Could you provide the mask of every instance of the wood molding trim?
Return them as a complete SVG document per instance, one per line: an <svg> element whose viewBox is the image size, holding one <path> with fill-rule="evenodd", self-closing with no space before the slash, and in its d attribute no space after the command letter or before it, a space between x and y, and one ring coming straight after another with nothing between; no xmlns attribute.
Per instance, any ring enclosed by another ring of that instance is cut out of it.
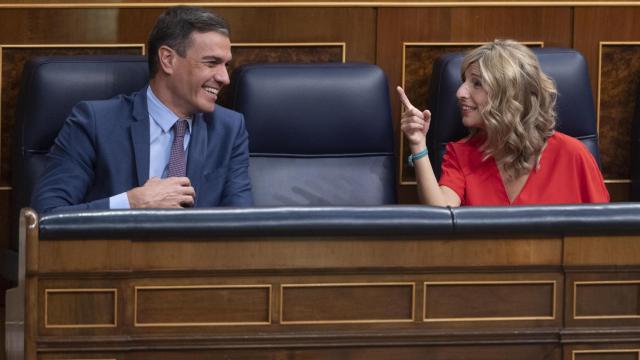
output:
<svg viewBox="0 0 640 360"><path fill-rule="evenodd" d="M14 3L0 4L0 9L83 9L145 8L164 8L179 5L194 5L206 7L229 7L233 8L258 7L335 7L339 8L346 7L417 7L421 8L438 7L493 7L497 6L510 7L565 7L569 6L586 7L617 7L640 6L640 1L584 1L577 0L573 1L478 1L474 2L460 1L408 1L404 2L394 1L293 1L276 1L272 2L262 1L244 2L240 1L232 2L213 2L209 1L197 2L144 2L140 1L118 2L73 3L69 2L60 2L44 3L40 2L26 3Z"/></svg>

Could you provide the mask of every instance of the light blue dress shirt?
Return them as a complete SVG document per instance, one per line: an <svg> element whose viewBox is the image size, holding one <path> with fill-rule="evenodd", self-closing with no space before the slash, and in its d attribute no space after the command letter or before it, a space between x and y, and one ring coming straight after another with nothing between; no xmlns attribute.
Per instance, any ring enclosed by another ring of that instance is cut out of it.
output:
<svg viewBox="0 0 640 360"><path fill-rule="evenodd" d="M158 177L165 178L167 174L172 142L174 137L174 133L171 129L179 117L163 104L155 95L149 85L146 92L150 123L150 152L149 177ZM113 196L109 198L110 209L128 209L130 206L126 192ZM192 118L188 118L188 128L184 140L185 159L188 159L188 148L192 126Z"/></svg>

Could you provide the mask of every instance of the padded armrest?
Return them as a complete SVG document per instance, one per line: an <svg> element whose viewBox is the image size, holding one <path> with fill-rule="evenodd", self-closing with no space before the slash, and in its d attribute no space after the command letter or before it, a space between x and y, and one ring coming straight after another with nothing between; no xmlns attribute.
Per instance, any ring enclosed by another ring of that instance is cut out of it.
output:
<svg viewBox="0 0 640 360"><path fill-rule="evenodd" d="M97 238L118 238L151 239L173 237L203 237L226 236L296 236L354 235L421 234L451 233L452 228L450 209L418 206L384 206L380 207L292 207L266 208L165 210L126 210L71 212L44 216L39 220L40 237L44 239Z"/></svg>
<svg viewBox="0 0 640 360"><path fill-rule="evenodd" d="M623 232L640 232L640 203L627 203L625 204L594 204L572 205L536 206L486 207L463 207L452 209L454 230L457 233L473 234L484 233L495 233L501 231L508 233L530 233L541 234L548 233L571 234L588 234L596 232L618 233Z"/></svg>
<svg viewBox="0 0 640 360"><path fill-rule="evenodd" d="M356 235L366 236L403 235L420 236L468 234L476 236L487 235L502 236L512 233L553 234L640 233L640 203L626 204L594 204L580 205L447 208L420 206L339 207L292 207L270 208L162 210L123 210L72 212L47 215L41 218L39 224L41 239L81 239L130 238L139 240L177 237L198 238L224 236L311 236Z"/></svg>

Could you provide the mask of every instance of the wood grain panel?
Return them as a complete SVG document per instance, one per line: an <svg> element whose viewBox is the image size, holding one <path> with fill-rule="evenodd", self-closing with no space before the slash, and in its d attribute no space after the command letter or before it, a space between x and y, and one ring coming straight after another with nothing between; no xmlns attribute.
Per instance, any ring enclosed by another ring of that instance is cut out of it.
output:
<svg viewBox="0 0 640 360"><path fill-rule="evenodd" d="M511 282L506 281L502 282L425 282L425 302L424 321L480 321L517 320L551 320L555 318L556 288L555 281L523 281Z"/></svg>
<svg viewBox="0 0 640 360"><path fill-rule="evenodd" d="M111 240L91 240L89 241L77 240L44 241L40 243L41 247L44 251L39 252L39 270L45 272L70 271L122 271L130 269L131 259L131 242L124 240ZM88 257L81 254L92 254Z"/></svg>
<svg viewBox="0 0 640 360"><path fill-rule="evenodd" d="M40 44L73 43L117 43L119 9L85 9L79 8L57 9L27 9L0 9L0 44Z"/></svg>
<svg viewBox="0 0 640 360"><path fill-rule="evenodd" d="M626 180L626 179L618 181L616 180L605 180L605 185L609 193L611 202L621 202L630 200L631 188L631 180Z"/></svg>
<svg viewBox="0 0 640 360"><path fill-rule="evenodd" d="M44 328L75 328L98 327L113 327L117 326L117 293L116 289L46 289L44 296Z"/></svg>
<svg viewBox="0 0 640 360"><path fill-rule="evenodd" d="M240 66L245 64L264 63L309 63L332 62L343 62L345 58L346 50L345 44L335 43L281 43L263 44L259 43L247 44L237 43L239 44L232 44L233 59L228 69L233 78L233 70ZM225 87L221 92L218 101L221 105L229 107L231 101L229 93Z"/></svg>
<svg viewBox="0 0 640 360"><path fill-rule="evenodd" d="M627 67L637 65L637 50L634 46L622 48L606 45L601 64L600 59L600 42L640 42L640 28L636 25L640 12L640 8L634 7L576 7L575 11L574 30L574 48L582 53L587 60L594 95L599 94L596 103L599 107L600 150L605 179L628 179L630 170L630 115L635 104L640 79L637 75L629 77L637 72L637 67ZM627 200L629 195L629 183L614 182L607 184L612 196L612 200ZM603 66L602 78L598 79L599 66ZM624 61L619 64L614 61Z"/></svg>
<svg viewBox="0 0 640 360"><path fill-rule="evenodd" d="M636 267L621 266L618 271L611 271L601 270L603 265L598 266L583 266L567 271L565 277L567 293L565 300L565 325L578 330L576 334L568 336L583 337L580 333L581 329L601 327L637 327L640 323L640 313L637 306L640 306L638 296L640 289L640 273Z"/></svg>
<svg viewBox="0 0 640 360"><path fill-rule="evenodd" d="M574 319L604 319L627 318L635 318L640 319L640 280L636 281L612 281L578 282L574 282L574 300L573 315Z"/></svg>
<svg viewBox="0 0 640 360"><path fill-rule="evenodd" d="M214 359L237 360L279 360L283 359L300 360L325 360L329 359L352 360L388 360L392 359L405 360L421 359L434 360L541 360L558 360L562 359L559 345L543 343L515 345L509 344L461 345L457 344L451 345L421 346L411 344L391 347L382 346L379 341L371 341L370 346L348 346L332 347L332 343L311 348L301 348L300 344L293 344L288 348L272 348L267 345L252 349L248 346L238 346L232 348L221 346L216 349L203 349L199 350L183 349L177 351L173 349L163 350L138 349L134 350L129 349L111 353L95 352L99 358L112 357L119 359L134 360L161 359L166 360L207 360ZM63 354L50 351L40 351L38 358L42 360L79 359L86 359L81 352L70 350Z"/></svg>
<svg viewBox="0 0 640 360"><path fill-rule="evenodd" d="M352 323L366 322L370 323L387 322L404 322L413 321L414 315L414 283L392 283L388 284L380 283L364 283L360 284L296 284L282 285L281 324L307 324Z"/></svg>
<svg viewBox="0 0 640 360"><path fill-rule="evenodd" d="M219 238L186 244L179 242L155 241L151 239L133 242L125 240L60 240L40 242L39 270L44 273L98 271L107 271L205 269L227 269L304 268L319 268L323 269L364 267L393 268L420 267L499 266L525 265L532 266L546 265L559 266L562 260L562 243L560 238L483 239L463 238L449 239L427 238L411 238L391 239L374 237L345 239L337 238L291 238L254 239L240 238ZM398 241L402 241L403 246L398 246Z"/></svg>
<svg viewBox="0 0 640 360"><path fill-rule="evenodd" d="M584 236L578 237L568 236L565 238L564 251L564 259L563 263L568 266L584 266L608 264L613 265L640 265L640 243L637 236L612 236L605 237L595 236Z"/></svg>
<svg viewBox="0 0 640 360"><path fill-rule="evenodd" d="M211 9L226 19L231 27L231 43L346 43L347 50L347 61L375 62L376 30L376 10L372 8L330 8L326 7L288 8L255 8L211 7ZM164 9L145 8L141 9L120 9L118 17L118 42L133 42L146 41L147 36L157 17Z"/></svg>
<svg viewBox="0 0 640 360"><path fill-rule="evenodd" d="M339 62L343 62L346 50L344 44L338 43L279 43L265 44L258 43L250 44L232 43L233 59L230 69L231 72L235 68L244 64L257 63L275 63L279 62L296 63Z"/></svg>
<svg viewBox="0 0 640 360"><path fill-rule="evenodd" d="M271 287L267 285L209 286L146 286L136 287L135 314L135 326L201 326L224 325L265 325L270 323Z"/></svg>
<svg viewBox="0 0 640 360"><path fill-rule="evenodd" d="M635 109L635 101L631 101L638 98L640 86L640 41L636 43L619 44L613 43L601 43L600 64L598 96L599 120L599 139L602 150L601 157L604 176L609 179L630 179L632 125Z"/></svg>
<svg viewBox="0 0 640 360"><path fill-rule="evenodd" d="M90 359L87 354L70 352L71 351L60 354L44 354L37 359L46 360L109 360L121 360L126 359L122 354L114 353L108 353L102 352L96 353L92 353Z"/></svg>
<svg viewBox="0 0 640 360"><path fill-rule="evenodd" d="M573 360L636 360L640 359L638 350L586 350L582 351L573 351Z"/></svg>
<svg viewBox="0 0 640 360"><path fill-rule="evenodd" d="M131 251L132 267L136 269L195 269L199 268L220 269L265 269L269 268L292 269L300 268L313 269L333 269L366 267L375 268L440 267L476 266L508 266L517 264L542 265L559 265L561 260L561 243L559 239L550 238L498 239L435 239L402 239L404 246L398 246L398 239L368 238L343 239L335 238L331 242L324 238L287 239L267 238L262 240L233 238L228 240L218 238L214 241L205 241L185 246L174 243L150 241L134 243ZM67 268L81 269L89 264L77 260L61 251L55 253L65 259L64 263L47 262L47 270ZM173 254L169 259L165 254Z"/></svg>
<svg viewBox="0 0 640 360"><path fill-rule="evenodd" d="M636 7L576 7L574 10L574 18L573 47L584 55L587 61L589 68L589 72L592 84L593 94L597 94L598 84L599 48L600 42L605 41L609 42L636 41L640 41L640 28L636 26L638 17L640 17L640 8ZM601 151L606 150L601 147Z"/></svg>

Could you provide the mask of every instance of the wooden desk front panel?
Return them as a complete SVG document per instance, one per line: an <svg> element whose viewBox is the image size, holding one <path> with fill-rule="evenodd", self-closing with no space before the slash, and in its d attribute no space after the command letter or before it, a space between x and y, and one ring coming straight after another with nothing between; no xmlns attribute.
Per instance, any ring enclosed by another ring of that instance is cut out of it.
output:
<svg viewBox="0 0 640 360"><path fill-rule="evenodd" d="M560 327L562 320L559 312L562 302L562 276L556 273L508 273L479 272L472 274L390 274L298 275L294 276L272 275L220 276L186 275L179 277L141 277L105 280L85 278L63 280L39 277L39 330L45 335L80 335L88 328L93 332L113 335L127 333L165 333L178 331L182 333L224 333L235 330L228 327L243 327L243 331L295 331L300 328L315 329L417 328L421 329L478 328Z"/></svg>
<svg viewBox="0 0 640 360"><path fill-rule="evenodd" d="M214 239L202 240L179 239L159 241L99 240L36 241L39 260L28 269L28 282L36 285L31 300L37 305L36 330L38 356L43 359L78 358L78 354L132 359L145 358L153 348L156 357L168 358L171 353L188 351L188 358L228 357L279 358L286 355L303 358L413 358L433 353L436 358L507 358L505 351L522 359L535 358L543 352L555 360L560 358L560 345L557 341L557 332L563 321L564 277L561 270L562 239L553 237L533 238L418 238L412 237L376 238L339 237Z"/></svg>
<svg viewBox="0 0 640 360"><path fill-rule="evenodd" d="M463 237L303 237L140 240L73 240L39 241L32 235L29 249L36 254L27 270L29 303L35 304L37 316L31 317L37 343L34 348L41 359L70 359L91 358L138 359L153 357L207 358L216 357L239 358L400 358L495 359L506 358L584 359L629 356L629 346L637 340L640 273L636 236L532 237L527 236Z"/></svg>
<svg viewBox="0 0 640 360"><path fill-rule="evenodd" d="M146 360L150 359L177 360L207 360L214 359L243 360L250 359L254 360L295 359L313 360L344 359L364 360L377 359L412 360L418 359L437 360L511 360L516 359L521 360L560 359L562 355L561 349L557 345L551 344L528 344L518 345L508 344L500 346L484 345L439 345L429 346L413 345L387 346L383 343L378 342L372 346L364 347L357 344L348 346L338 346L331 344L322 347L310 346L306 343L300 342L287 348L239 349L231 350L222 346L216 349L185 350L175 351L167 350L160 354L156 351L142 350L109 353L99 352L92 354L90 359L109 360ZM72 360L88 359L86 353L77 351L63 354L50 353L41 355L38 359L47 360Z"/></svg>

